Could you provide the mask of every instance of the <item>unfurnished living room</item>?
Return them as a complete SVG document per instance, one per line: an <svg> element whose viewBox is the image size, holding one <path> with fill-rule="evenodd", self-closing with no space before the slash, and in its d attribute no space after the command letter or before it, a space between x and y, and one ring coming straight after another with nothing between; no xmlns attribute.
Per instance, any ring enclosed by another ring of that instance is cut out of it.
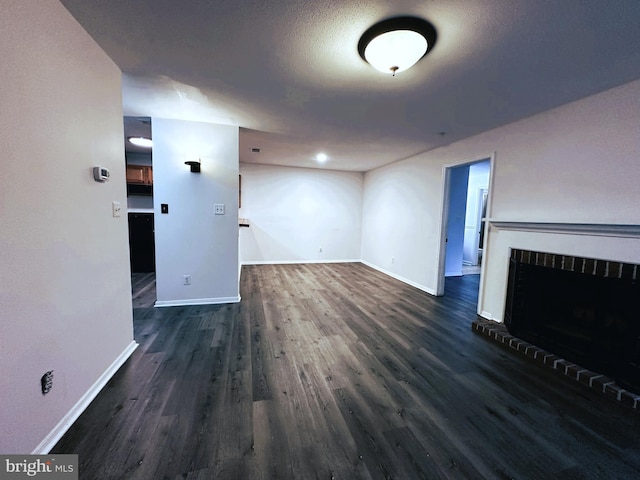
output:
<svg viewBox="0 0 640 480"><path fill-rule="evenodd" d="M0 136L3 148L0 182L0 478L25 478L30 467L82 479L632 479L640 478L640 7L638 0L285 1L2 0L0 11Z"/></svg>

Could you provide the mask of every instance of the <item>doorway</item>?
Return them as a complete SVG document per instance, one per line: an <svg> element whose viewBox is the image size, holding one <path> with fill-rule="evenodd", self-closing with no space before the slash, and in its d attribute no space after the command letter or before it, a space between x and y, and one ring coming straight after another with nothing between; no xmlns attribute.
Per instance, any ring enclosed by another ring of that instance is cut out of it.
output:
<svg viewBox="0 0 640 480"><path fill-rule="evenodd" d="M482 291L482 261L485 250L485 224L490 204L490 190L493 155L476 160L443 166L443 191L440 247L438 264L437 295L445 295L445 277L461 276L468 274L476 274L481 276L479 284Z"/></svg>
<svg viewBox="0 0 640 480"><path fill-rule="evenodd" d="M132 137L140 137L151 139L151 117L142 117L124 116L124 123L125 163L126 171L130 261L132 280L132 295L135 308L152 306L156 299L155 292L155 273L156 269L153 191L153 176L152 147L136 145L128 140Z"/></svg>

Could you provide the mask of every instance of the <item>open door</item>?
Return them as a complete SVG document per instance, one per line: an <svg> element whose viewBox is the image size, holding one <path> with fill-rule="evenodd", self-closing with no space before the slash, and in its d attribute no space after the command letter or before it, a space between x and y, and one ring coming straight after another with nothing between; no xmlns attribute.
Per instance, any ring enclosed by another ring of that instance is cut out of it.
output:
<svg viewBox="0 0 640 480"><path fill-rule="evenodd" d="M478 203L479 206L478 211L478 215L476 225L479 225L478 232L478 240L477 253L475 265L481 265L484 249L484 238L485 222L487 206L488 192L488 188L479 188Z"/></svg>
<svg viewBox="0 0 640 480"><path fill-rule="evenodd" d="M464 165L451 169L449 177L449 188L448 209L446 229L445 277L462 275L465 230L469 172L469 165Z"/></svg>

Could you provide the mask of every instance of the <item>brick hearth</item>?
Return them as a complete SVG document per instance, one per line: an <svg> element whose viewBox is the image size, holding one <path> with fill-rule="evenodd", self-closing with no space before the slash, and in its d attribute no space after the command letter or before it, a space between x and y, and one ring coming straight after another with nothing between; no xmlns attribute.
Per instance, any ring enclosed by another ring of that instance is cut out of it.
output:
<svg viewBox="0 0 640 480"><path fill-rule="evenodd" d="M628 391L618 386L613 378L585 369L558 356L511 335L504 324L479 318L472 323L472 330L505 347L535 362L544 368L556 371L568 379L582 383L594 391L635 410L640 412L640 395Z"/></svg>

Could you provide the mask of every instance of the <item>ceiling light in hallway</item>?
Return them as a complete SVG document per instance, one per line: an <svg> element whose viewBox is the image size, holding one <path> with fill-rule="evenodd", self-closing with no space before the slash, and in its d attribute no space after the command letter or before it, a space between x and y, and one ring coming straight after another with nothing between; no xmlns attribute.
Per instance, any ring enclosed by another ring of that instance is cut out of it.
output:
<svg viewBox="0 0 640 480"><path fill-rule="evenodd" d="M141 147L150 148L152 147L152 141L150 138L142 137L130 137L129 136L128 141L134 145Z"/></svg>

